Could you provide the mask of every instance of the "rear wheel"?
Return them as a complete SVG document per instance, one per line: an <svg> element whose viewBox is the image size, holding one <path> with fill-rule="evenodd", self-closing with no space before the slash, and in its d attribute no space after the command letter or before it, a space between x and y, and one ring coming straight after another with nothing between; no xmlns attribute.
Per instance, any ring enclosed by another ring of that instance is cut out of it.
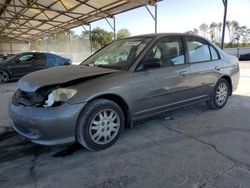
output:
<svg viewBox="0 0 250 188"><path fill-rule="evenodd" d="M84 108L79 117L76 129L76 138L78 142L86 148L90 150L97 150L104 149L112 145L119 137L124 127L124 116L123 112L119 106L112 101L104 99L97 99L92 101Z"/></svg>
<svg viewBox="0 0 250 188"><path fill-rule="evenodd" d="M214 109L219 109L223 107L226 103L228 99L229 95L229 86L228 81L222 78L217 82L217 83L214 89L214 91L212 95L211 96L210 101L209 99L206 103L209 108Z"/></svg>
<svg viewBox="0 0 250 188"><path fill-rule="evenodd" d="M6 71L2 70L0 70L0 83L7 83L9 80L9 75Z"/></svg>

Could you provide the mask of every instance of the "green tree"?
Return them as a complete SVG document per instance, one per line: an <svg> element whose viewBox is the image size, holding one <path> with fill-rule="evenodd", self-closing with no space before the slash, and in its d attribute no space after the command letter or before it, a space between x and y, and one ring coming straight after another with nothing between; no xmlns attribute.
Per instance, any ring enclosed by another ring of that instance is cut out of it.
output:
<svg viewBox="0 0 250 188"><path fill-rule="evenodd" d="M198 35L198 31L195 27L193 30L190 30L185 33L190 34Z"/></svg>
<svg viewBox="0 0 250 188"><path fill-rule="evenodd" d="M117 39L120 39L125 38L131 36L131 34L128 29L125 28L123 29L118 30L117 35Z"/></svg>
<svg viewBox="0 0 250 188"><path fill-rule="evenodd" d="M107 45L113 41L113 33L100 28L101 27L97 27L91 31L92 40L93 46L95 49L99 49ZM87 37L88 39L88 32L84 31L83 30L81 38L82 37L85 38Z"/></svg>
<svg viewBox="0 0 250 188"><path fill-rule="evenodd" d="M210 31L210 36L212 41L215 41L216 34L216 30L218 26L218 24L214 22L213 21L210 25L209 29Z"/></svg>
<svg viewBox="0 0 250 188"><path fill-rule="evenodd" d="M227 21L226 24L227 28L229 33L230 43L233 43L235 40L235 33L240 27L238 22L234 20L232 21Z"/></svg>
<svg viewBox="0 0 250 188"><path fill-rule="evenodd" d="M205 37L208 30L208 25L204 23L200 25L199 28L201 32L202 32L204 37Z"/></svg>

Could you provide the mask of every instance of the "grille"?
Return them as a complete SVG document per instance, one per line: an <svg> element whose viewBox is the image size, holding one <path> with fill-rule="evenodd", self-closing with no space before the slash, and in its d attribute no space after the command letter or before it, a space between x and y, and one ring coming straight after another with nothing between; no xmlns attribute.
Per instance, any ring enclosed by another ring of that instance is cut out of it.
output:
<svg viewBox="0 0 250 188"><path fill-rule="evenodd" d="M18 105L29 106L41 106L43 104L44 100L45 97L40 94L39 94L35 92L26 92L21 90L17 90L13 97L13 100L12 100L14 104Z"/></svg>

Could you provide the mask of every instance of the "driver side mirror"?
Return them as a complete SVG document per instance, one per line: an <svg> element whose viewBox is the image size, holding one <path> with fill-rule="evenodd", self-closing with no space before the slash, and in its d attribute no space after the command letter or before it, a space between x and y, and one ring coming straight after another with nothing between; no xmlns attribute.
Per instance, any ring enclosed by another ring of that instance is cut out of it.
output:
<svg viewBox="0 0 250 188"><path fill-rule="evenodd" d="M152 68L156 68L161 66L161 60L157 58L151 58L149 59L143 60L142 63L144 69Z"/></svg>

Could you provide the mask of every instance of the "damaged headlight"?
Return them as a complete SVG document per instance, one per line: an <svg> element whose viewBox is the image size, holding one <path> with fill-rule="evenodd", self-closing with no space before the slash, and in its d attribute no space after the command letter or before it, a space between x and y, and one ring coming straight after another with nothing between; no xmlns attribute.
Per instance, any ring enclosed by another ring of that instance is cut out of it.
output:
<svg viewBox="0 0 250 188"><path fill-rule="evenodd" d="M59 88L57 89L56 89L49 94L44 106L46 107L50 107L54 105L57 102L66 102L70 99L76 95L77 91L78 90L73 89L63 88Z"/></svg>

